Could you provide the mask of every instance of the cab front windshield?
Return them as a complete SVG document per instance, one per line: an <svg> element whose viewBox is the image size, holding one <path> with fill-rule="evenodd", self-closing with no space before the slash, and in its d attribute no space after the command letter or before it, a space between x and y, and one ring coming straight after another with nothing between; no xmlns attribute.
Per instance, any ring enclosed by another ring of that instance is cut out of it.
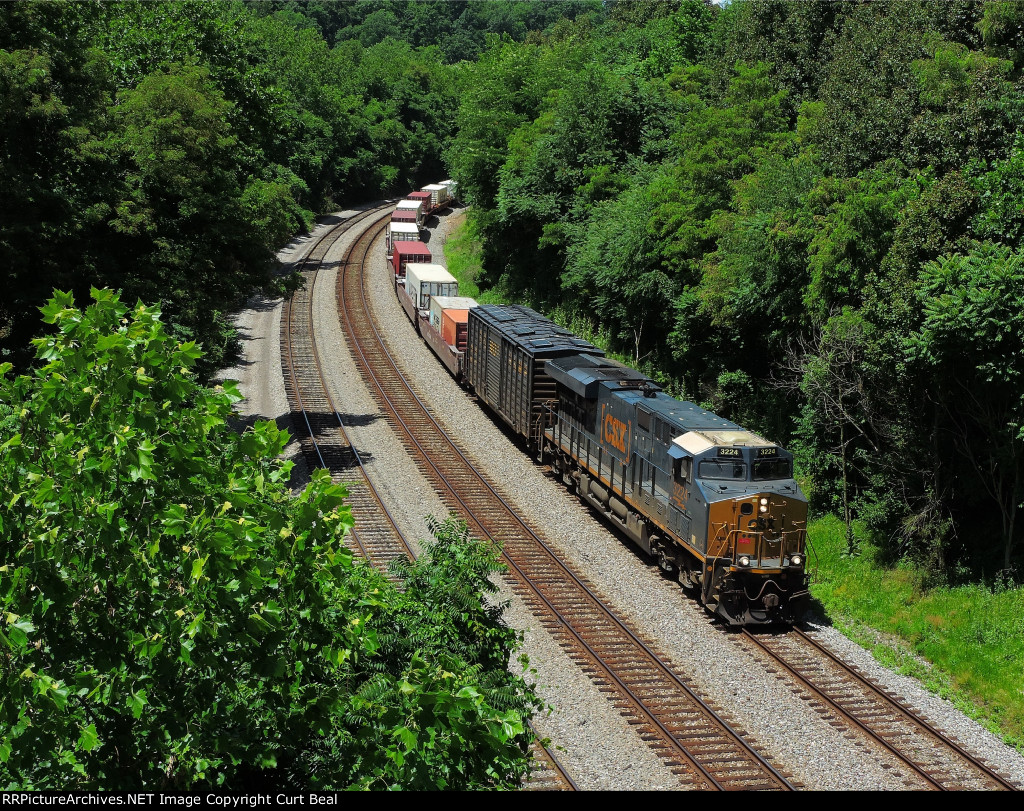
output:
<svg viewBox="0 0 1024 811"><path fill-rule="evenodd" d="M732 480L746 480L746 462L729 459L708 459L700 462L698 476L705 479Z"/></svg>
<svg viewBox="0 0 1024 811"><path fill-rule="evenodd" d="M788 479L792 478L792 467L791 460L787 459L765 459L754 461L752 469L752 477L754 481L763 480L773 480Z"/></svg>

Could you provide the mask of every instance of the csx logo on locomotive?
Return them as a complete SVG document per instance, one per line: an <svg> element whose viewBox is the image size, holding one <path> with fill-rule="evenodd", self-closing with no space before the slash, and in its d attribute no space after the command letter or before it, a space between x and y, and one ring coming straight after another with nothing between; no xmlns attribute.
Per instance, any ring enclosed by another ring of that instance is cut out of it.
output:
<svg viewBox="0 0 1024 811"><path fill-rule="evenodd" d="M622 453L626 452L629 437L630 423L621 421L609 413L604 413L602 421L602 437L604 442L612 446Z"/></svg>

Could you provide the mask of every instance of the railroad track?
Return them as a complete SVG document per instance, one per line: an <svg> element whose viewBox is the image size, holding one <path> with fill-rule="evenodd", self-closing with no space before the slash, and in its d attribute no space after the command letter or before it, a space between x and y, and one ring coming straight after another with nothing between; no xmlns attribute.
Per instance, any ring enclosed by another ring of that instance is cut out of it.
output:
<svg viewBox="0 0 1024 811"><path fill-rule="evenodd" d="M674 666L607 606L607 601L565 565L533 529L523 522L485 474L478 470L440 426L404 376L376 329L367 297L365 274L368 256L379 232L371 228L353 245L338 274L336 291L343 329L358 366L374 396L406 448L446 505L466 521L474 535L499 542L514 588L571 656L609 698L685 787L710 790L744 789L791 790L799 787L745 739L743 731L734 729L715 707L698 696Z"/></svg>
<svg viewBox="0 0 1024 811"><path fill-rule="evenodd" d="M285 303L281 323L281 344L282 366L293 426L309 469L323 468L331 472L333 482L345 485L356 526L348 537L350 547L378 567L387 570L391 561L400 557L416 558L414 550L399 528L367 473L324 378L323 368L315 337L315 290L321 267L330 251L347 232L356 227L376 224L379 216L388 214L393 206L387 205L362 212L329 230L317 240L298 267L304 278L302 287ZM553 752L539 742L540 737L534 728L534 768L525 788L529 790L576 790L576 785Z"/></svg>
<svg viewBox="0 0 1024 811"><path fill-rule="evenodd" d="M755 634L748 631L733 636L769 660L771 667L785 674L829 720L865 737L897 760L913 785L935 790L1021 790L1005 776L999 774L904 705L898 697L890 694L797 627L784 633L774 634Z"/></svg>
<svg viewBox="0 0 1024 811"><path fill-rule="evenodd" d="M320 267L328 253L347 232L387 214L392 207L388 204L361 212L329 230L313 245L299 267L305 283L285 303L281 321L282 370L294 428L309 469L324 468L331 472L333 482L345 485L356 526L348 538L350 543L360 554L386 570L391 560L401 557L415 557L412 550L367 476L324 379L321 359L316 345L314 327L314 294Z"/></svg>

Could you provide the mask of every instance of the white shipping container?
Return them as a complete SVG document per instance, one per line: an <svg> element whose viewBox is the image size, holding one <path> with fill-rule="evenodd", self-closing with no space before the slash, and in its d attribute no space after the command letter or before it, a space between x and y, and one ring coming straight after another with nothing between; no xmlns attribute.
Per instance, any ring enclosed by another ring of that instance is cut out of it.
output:
<svg viewBox="0 0 1024 811"><path fill-rule="evenodd" d="M457 191L457 183L453 180L444 180L438 185L444 186L446 189L447 200L451 201L455 199Z"/></svg>
<svg viewBox="0 0 1024 811"><path fill-rule="evenodd" d="M441 265L424 263L411 263L406 264L406 291L412 299L417 310L429 309L431 296L458 296L458 284L454 277Z"/></svg>
<svg viewBox="0 0 1024 811"><path fill-rule="evenodd" d="M420 240L420 232L419 228L415 223L395 222L389 222L386 237L386 249L390 255L394 241L407 241L412 242Z"/></svg>
<svg viewBox="0 0 1024 811"><path fill-rule="evenodd" d="M415 211L416 213L417 224L422 225L424 218L424 207L422 201L410 200L402 200L396 205L396 210L406 210Z"/></svg>
<svg viewBox="0 0 1024 811"><path fill-rule="evenodd" d="M431 193L431 207L435 208L447 202L447 188L439 184L433 184L423 187L422 191Z"/></svg>
<svg viewBox="0 0 1024 811"><path fill-rule="evenodd" d="M432 297L430 303L430 324L440 331L441 327L442 312L449 309L460 310L468 310L478 305L474 298L467 297L438 295Z"/></svg>

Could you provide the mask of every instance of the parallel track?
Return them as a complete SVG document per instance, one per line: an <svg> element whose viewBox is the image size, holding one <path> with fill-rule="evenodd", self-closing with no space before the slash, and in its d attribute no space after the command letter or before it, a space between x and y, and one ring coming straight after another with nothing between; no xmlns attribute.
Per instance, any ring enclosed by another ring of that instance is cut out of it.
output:
<svg viewBox="0 0 1024 811"><path fill-rule="evenodd" d="M357 239L343 261L337 291L342 318L360 369L399 435L446 503L462 515L476 534L499 541L514 573L513 586L568 651L687 786L698 788L791 789L796 786L762 759L674 674L671 664L610 613L592 589L557 561L541 539L518 519L483 474L477 473L435 422L394 363L373 324L361 275L367 254L382 229L371 227ZM753 645L796 682L833 722L854 729L902 763L913 779L931 789L1020 790L1012 784L796 628L783 636L754 635L747 632L735 637ZM282 324L282 359L294 422L309 466L330 468L334 479L347 485L359 532L353 537L361 553L381 566L396 555L414 556L362 468L322 377L313 332L313 291L320 262L343 233L388 208L359 214L322 237L301 265L308 284L287 305ZM535 746L538 765L527 789L576 789L554 754Z"/></svg>
<svg viewBox="0 0 1024 811"><path fill-rule="evenodd" d="M314 291L320 267L329 251L347 231L390 210L389 205L363 211L324 234L311 249L299 267L304 279L303 286L286 302L281 321L282 366L293 424L309 469L324 468L331 472L333 481L345 485L356 525L349 539L361 554L386 570L391 560L400 557L415 557L412 550L367 476L326 383L314 333Z"/></svg>
<svg viewBox="0 0 1024 811"><path fill-rule="evenodd" d="M357 363L375 397L408 450L446 504L466 520L473 534L499 542L512 573L514 588L604 692L686 787L700 789L792 790L796 787L679 677L674 667L607 607L607 602L566 566L550 548L499 494L493 483L470 462L433 417L407 381L376 330L365 287L366 258L380 231L367 231L344 265L337 280L337 295L344 328Z"/></svg>
<svg viewBox="0 0 1024 811"><path fill-rule="evenodd" d="M823 712L845 726L860 733L899 761L914 778L932 790L1021 790L1017 786L958 745L890 694L851 667L799 628L784 633L775 635L754 634L746 630L738 639L753 646L800 686L816 702Z"/></svg>
<svg viewBox="0 0 1024 811"><path fill-rule="evenodd" d="M299 267L304 279L303 286L285 303L281 324L282 365L293 424L309 469L324 468L331 472L333 482L345 484L356 527L349 537L359 553L378 567L386 570L391 560L400 557L415 558L415 552L399 529L366 471L327 386L315 337L314 292L320 269L329 251L348 230L367 221L375 222L375 215L390 211L391 206L384 206L361 213L328 231L313 246ZM539 743L539 736L534 729L534 769L525 787L529 790L576 790L576 785L555 755Z"/></svg>

